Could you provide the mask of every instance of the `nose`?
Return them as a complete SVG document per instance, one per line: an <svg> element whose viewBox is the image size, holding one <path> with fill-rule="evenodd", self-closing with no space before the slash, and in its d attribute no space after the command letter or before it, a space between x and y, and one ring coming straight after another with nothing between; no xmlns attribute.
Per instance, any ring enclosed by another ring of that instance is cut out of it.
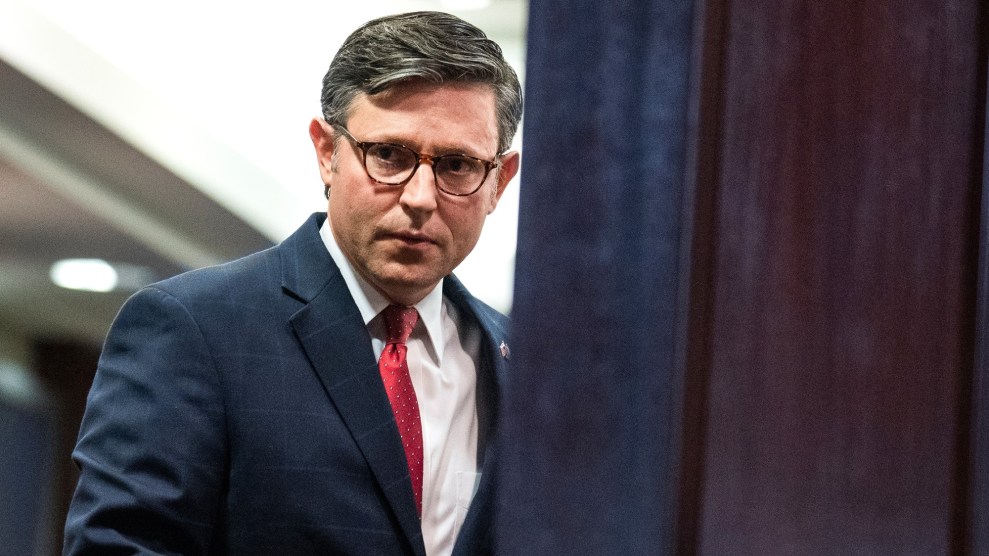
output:
<svg viewBox="0 0 989 556"><path fill-rule="evenodd" d="M438 192L435 174L433 170L432 160L421 160L419 165L412 177L404 186L400 199L401 204L410 209L422 212L430 212L436 209Z"/></svg>

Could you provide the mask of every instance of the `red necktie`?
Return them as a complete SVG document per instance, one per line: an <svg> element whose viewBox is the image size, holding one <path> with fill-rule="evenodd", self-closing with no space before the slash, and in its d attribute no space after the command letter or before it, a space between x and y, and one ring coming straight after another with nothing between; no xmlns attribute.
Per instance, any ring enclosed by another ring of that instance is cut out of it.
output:
<svg viewBox="0 0 989 556"><path fill-rule="evenodd" d="M418 403L409 372L406 356L407 351L406 342L419 317L415 308L395 305L390 305L382 312L386 330L386 344L379 360L379 368L403 443L419 516L422 510L423 450L421 423Z"/></svg>

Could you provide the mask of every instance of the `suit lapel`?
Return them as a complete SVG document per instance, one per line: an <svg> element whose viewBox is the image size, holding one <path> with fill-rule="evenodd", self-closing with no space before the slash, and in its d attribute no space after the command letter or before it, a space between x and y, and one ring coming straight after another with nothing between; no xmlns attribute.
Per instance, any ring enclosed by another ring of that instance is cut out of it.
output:
<svg viewBox="0 0 989 556"><path fill-rule="evenodd" d="M499 321L492 318L493 311L471 295L455 277L449 276L444 283L444 295L481 328L482 337L478 359L477 404L479 419L479 469L481 480L462 527L453 551L454 555L473 555L487 553L492 550L493 535L492 526L495 510L497 448L494 444L498 410L508 371L508 358L501 346L507 346L508 331Z"/></svg>
<svg viewBox="0 0 989 556"><path fill-rule="evenodd" d="M425 556L420 523L411 489L401 441L377 367L367 330L343 279L317 233L323 218L315 217L281 245L281 250L284 291L306 304L289 320L307 356L343 421L348 428L378 482L413 550L417 555Z"/></svg>

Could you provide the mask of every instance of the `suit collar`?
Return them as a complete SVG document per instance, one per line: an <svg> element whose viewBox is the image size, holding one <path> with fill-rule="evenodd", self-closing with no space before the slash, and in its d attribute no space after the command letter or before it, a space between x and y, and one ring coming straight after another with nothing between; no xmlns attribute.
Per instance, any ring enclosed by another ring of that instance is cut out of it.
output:
<svg viewBox="0 0 989 556"><path fill-rule="evenodd" d="M322 291L334 276L339 276L339 272L329 255L319 236L319 229L326 217L325 213L313 213L302 226L279 245L283 289L291 295L304 302L310 301Z"/></svg>

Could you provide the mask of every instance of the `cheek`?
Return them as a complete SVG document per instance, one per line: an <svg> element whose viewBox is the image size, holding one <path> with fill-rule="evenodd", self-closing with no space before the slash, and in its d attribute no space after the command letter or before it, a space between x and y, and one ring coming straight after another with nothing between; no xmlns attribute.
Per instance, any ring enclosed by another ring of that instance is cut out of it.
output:
<svg viewBox="0 0 989 556"><path fill-rule="evenodd" d="M338 231L347 236L353 241L359 236L364 234L366 228L372 225L372 218L370 214L370 203L365 199L355 198L346 187L331 187L330 193L329 206L334 226Z"/></svg>
<svg viewBox="0 0 989 556"><path fill-rule="evenodd" d="M479 237L487 212L487 206L476 206L464 211L449 215L448 223L455 242L456 242L460 250L471 250Z"/></svg>

